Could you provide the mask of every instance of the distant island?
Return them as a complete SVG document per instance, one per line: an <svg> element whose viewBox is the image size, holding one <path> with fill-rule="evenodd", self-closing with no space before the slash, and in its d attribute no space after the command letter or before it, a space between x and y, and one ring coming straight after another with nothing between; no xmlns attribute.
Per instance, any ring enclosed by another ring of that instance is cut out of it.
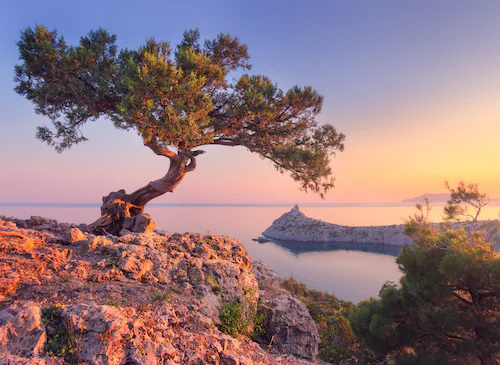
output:
<svg viewBox="0 0 500 365"><path fill-rule="evenodd" d="M326 243L336 243L371 244L379 245L400 246L408 246L413 244L412 239L404 233L404 224L399 224L380 226L347 226L330 223L308 217L301 212L299 206L295 205L290 211L285 213L273 222L271 226L264 231L259 239L260 243L270 240L310 243L312 245ZM499 220L486 220L477 222L476 230L484 232L486 240L492 243L500 250L500 229L498 228ZM451 224L453 229L467 228L468 222L456 222ZM439 223L434 223L435 228L439 228Z"/></svg>
<svg viewBox="0 0 500 365"><path fill-rule="evenodd" d="M450 199L450 195L449 193L441 194L429 194L427 193L420 196L411 198L409 199L402 200L402 203L409 203L413 202L416 203L424 201L424 199L428 199L430 203L431 202L445 202Z"/></svg>
<svg viewBox="0 0 500 365"><path fill-rule="evenodd" d="M427 193L420 196L407 199L400 201L403 203L415 203L422 202L427 198L431 203L434 202L445 202L449 200L450 199L450 195L449 193L439 194L431 194ZM490 198L490 203L493 202L500 202L500 198Z"/></svg>

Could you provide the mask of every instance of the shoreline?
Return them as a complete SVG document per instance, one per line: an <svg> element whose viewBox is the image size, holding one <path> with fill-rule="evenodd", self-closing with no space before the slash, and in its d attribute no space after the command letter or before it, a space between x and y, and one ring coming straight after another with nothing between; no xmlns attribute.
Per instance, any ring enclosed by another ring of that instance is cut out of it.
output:
<svg viewBox="0 0 500 365"><path fill-rule="evenodd" d="M339 225L322 221L305 216L296 204L290 211L285 213L273 222L261 235L268 239L273 240L293 242L308 243L312 245L330 243L385 245L386 246L396 246L400 247L413 245L413 241L410 237L404 234L404 224L400 224L377 226L351 226ZM486 240L492 243L497 251L500 247L500 228L498 220L489 220L485 221L478 221L476 230L484 232ZM464 228L470 224L466 222L452 223L453 229ZM438 227L441 223L435 223L434 226Z"/></svg>

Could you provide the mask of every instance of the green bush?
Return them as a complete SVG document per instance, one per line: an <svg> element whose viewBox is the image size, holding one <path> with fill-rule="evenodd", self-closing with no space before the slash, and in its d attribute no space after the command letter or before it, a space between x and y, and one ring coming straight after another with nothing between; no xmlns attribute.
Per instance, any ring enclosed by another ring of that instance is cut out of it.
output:
<svg viewBox="0 0 500 365"><path fill-rule="evenodd" d="M283 287L294 294L307 306L312 318L318 326L318 330L320 337L319 354L319 358L324 361L335 364L381 364L383 360L375 355L364 346L360 342L353 334L348 320L348 316L353 304L350 302L338 300L335 295L320 291L307 289L306 285L298 282L292 276L284 280Z"/></svg>
<svg viewBox="0 0 500 365"><path fill-rule="evenodd" d="M223 303L221 309L220 315L219 317L221 322L220 329L222 332L236 338L240 335L247 335L249 332L250 322L247 318L247 305L239 300L238 297L234 299Z"/></svg>
<svg viewBox="0 0 500 365"><path fill-rule="evenodd" d="M284 288L293 294L299 297L299 298L304 296L307 289L306 285L298 282L292 277L285 277L283 283Z"/></svg>
<svg viewBox="0 0 500 365"><path fill-rule="evenodd" d="M79 364L77 341L72 324L63 320L60 309L60 304L55 305L47 308L42 308L41 312L42 322L46 325L47 333L47 339L44 348L45 353L51 356L63 357L68 364Z"/></svg>
<svg viewBox="0 0 500 365"><path fill-rule="evenodd" d="M261 307L257 312L253 318L253 331L250 336L254 341L259 342L260 339L266 338L267 331L266 328L268 320L269 312L265 307Z"/></svg>

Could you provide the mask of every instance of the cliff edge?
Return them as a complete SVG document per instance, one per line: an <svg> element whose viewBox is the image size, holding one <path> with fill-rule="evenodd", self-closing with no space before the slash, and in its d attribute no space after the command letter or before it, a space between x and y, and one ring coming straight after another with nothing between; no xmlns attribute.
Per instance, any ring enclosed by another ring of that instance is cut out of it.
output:
<svg viewBox="0 0 500 365"><path fill-rule="evenodd" d="M317 328L304 304L281 287L266 284L275 274L260 263L254 265L245 248L236 240L226 237L190 233L176 234L162 232L126 233L120 236L96 236L85 232L85 225L60 224L54 220L36 217L26 220L3 217L0 221L0 363L5 364L171 364L210 364L233 365L270 364L311 364L317 360L319 338Z"/></svg>

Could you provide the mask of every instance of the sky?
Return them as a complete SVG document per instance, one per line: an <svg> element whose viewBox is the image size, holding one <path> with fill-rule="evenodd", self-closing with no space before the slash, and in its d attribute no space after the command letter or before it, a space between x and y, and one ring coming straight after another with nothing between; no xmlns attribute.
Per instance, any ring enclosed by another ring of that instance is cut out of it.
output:
<svg viewBox="0 0 500 365"><path fill-rule="evenodd" d="M117 36L118 47L137 48L151 37L177 44L185 30L198 27L203 38L212 38L221 32L238 36L248 47L252 65L251 73L267 75L282 88L309 84L325 96L323 110L317 119L322 123L330 123L347 136L344 151L331 160L337 186L322 200L314 194L301 192L291 178L275 171L271 163L240 147L209 146L199 159L197 170L189 174L173 193L156 199L155 203L291 203L396 202L426 193L445 193L444 180L454 185L460 180L479 184L480 189L494 198L500 197L500 4L497 0L341 1L147 1L46 1L2 0L0 4L0 152L0 202L66 202L95 203L110 192L123 188L130 192L164 175L168 168L168 160L153 154L134 133L114 129L109 120L101 119L86 126L83 131L90 140L60 154L35 138L36 126L49 122L34 113L32 104L14 92L13 69L18 60L17 42L23 28L37 24L57 29L69 43L77 44L80 37L101 26Z"/></svg>

